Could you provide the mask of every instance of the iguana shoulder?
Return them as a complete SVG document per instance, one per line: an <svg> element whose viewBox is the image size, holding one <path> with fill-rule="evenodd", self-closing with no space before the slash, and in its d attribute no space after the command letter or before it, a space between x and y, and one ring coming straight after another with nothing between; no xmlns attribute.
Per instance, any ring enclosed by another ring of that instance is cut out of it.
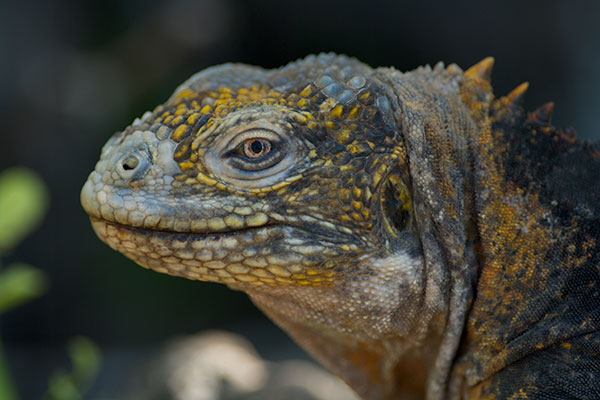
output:
<svg viewBox="0 0 600 400"><path fill-rule="evenodd" d="M422 67L404 74L392 68L373 69L354 59L330 54L309 57L272 71L233 63L207 69L182 84L168 101L110 139L81 193L82 202L100 239L145 267L192 279L221 282L246 293L268 315L310 353L367 399L416 398L593 398L599 392L600 304L600 152L597 146L577 142L569 130L556 129L549 124L550 105L527 115L519 105L527 86L523 84L505 97L495 98L490 85L492 59L485 60L464 72L457 65Z"/></svg>

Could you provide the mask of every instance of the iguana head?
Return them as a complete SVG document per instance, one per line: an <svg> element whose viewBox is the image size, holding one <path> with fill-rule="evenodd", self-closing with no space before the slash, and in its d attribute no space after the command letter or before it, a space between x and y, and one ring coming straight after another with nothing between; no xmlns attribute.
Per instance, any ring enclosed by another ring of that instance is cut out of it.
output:
<svg viewBox="0 0 600 400"><path fill-rule="evenodd" d="M420 251L412 230L409 182L402 168L406 155L398 136L400 131L390 103L389 92L368 67L352 59L326 55L307 59L278 70L267 70L241 65L226 65L209 69L194 76L178 88L170 100L111 138L82 192L82 205L91 216L97 233L107 243L142 265L159 271L194 279L220 282L235 285L328 285L347 269L358 269L362 259L382 258L400 249L415 257Z"/></svg>

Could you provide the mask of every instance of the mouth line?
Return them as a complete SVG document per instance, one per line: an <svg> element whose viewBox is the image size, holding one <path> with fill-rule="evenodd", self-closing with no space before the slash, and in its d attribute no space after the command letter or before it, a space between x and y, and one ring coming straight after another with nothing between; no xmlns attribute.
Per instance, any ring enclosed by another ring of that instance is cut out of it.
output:
<svg viewBox="0 0 600 400"><path fill-rule="evenodd" d="M97 217L90 216L91 223L100 223L113 226L118 229L122 229L135 232L139 234L145 234L150 235L155 234L159 235L180 236L192 236L199 239L219 239L223 237L230 237L239 235L244 233L257 231L270 228L281 227L281 225L269 223L263 225L252 227L246 227L235 230L219 231L206 231L202 232L192 231L179 231L159 229L144 227L138 227L127 225Z"/></svg>

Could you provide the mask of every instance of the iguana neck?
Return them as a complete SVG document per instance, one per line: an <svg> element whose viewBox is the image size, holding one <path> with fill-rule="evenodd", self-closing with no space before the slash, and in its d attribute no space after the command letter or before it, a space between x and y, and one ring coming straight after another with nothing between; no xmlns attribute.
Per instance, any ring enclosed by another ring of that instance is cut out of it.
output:
<svg viewBox="0 0 600 400"><path fill-rule="evenodd" d="M550 110L543 108L528 115L522 110L513 93L495 100L487 77L452 74L452 69L436 68L432 70L420 69L403 74L393 70L382 70L382 74L394 90L402 123L415 207L419 215L425 264L430 281L446 281L447 310L445 331L436 362L429 378L429 388L444 384L446 375L468 377L467 382L449 379L450 391L458 396L465 384L473 387L530 352L582 333L580 326L592 327L589 314L576 315L569 321L560 321L550 312L552 300L544 295L544 287L568 288L568 280L577 275L560 270L559 264L578 265L584 270L600 263L599 237L600 190L590 190L590 186L600 186L600 164L587 146L576 142L568 130L558 130L551 127L548 120ZM581 310L576 295L565 293L563 300ZM536 338L527 337L529 331L539 326L562 327L554 330L536 329ZM450 369L450 358L464 353L470 354ZM588 277L589 287L580 290L593 292L593 277ZM514 345L513 341L521 335L523 343ZM529 311L531 302L538 304L534 312ZM478 298L472 299L475 286Z"/></svg>

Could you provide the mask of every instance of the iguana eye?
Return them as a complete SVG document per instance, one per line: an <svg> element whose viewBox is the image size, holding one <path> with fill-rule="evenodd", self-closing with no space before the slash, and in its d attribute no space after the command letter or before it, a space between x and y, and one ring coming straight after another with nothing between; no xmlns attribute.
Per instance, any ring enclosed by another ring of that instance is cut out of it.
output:
<svg viewBox="0 0 600 400"><path fill-rule="evenodd" d="M267 155L271 150L271 143L269 140L262 138L251 138L243 142L243 151L245 156L251 158L258 158Z"/></svg>
<svg viewBox="0 0 600 400"><path fill-rule="evenodd" d="M277 165L285 156L286 147L283 138L275 132L264 129L250 129L239 134L233 138L227 147L232 148L226 154L228 162L235 168L241 171L254 172L264 171Z"/></svg>
<svg viewBox="0 0 600 400"><path fill-rule="evenodd" d="M278 124L272 124L262 120L242 123L238 122L237 126L224 132L206 150L204 154L204 161L207 168L222 181L235 184L236 188L262 187L275 184L285 178L300 156L300 145L288 131L289 127L284 128Z"/></svg>

